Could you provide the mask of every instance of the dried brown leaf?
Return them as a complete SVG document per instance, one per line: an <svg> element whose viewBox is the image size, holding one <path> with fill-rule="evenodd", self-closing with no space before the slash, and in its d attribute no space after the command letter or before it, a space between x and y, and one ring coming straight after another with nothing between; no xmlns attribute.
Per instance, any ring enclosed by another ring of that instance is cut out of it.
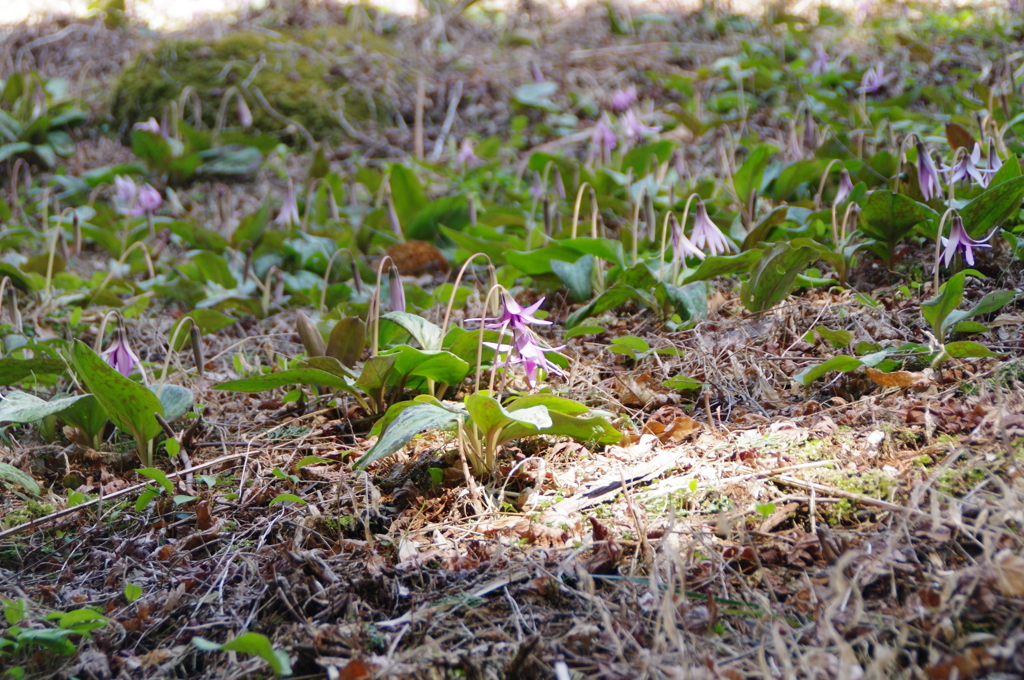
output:
<svg viewBox="0 0 1024 680"><path fill-rule="evenodd" d="M902 388L923 386L935 383L933 378L924 372L895 371L888 373L879 370L872 367L865 367L867 376L871 381L884 387L898 387Z"/></svg>

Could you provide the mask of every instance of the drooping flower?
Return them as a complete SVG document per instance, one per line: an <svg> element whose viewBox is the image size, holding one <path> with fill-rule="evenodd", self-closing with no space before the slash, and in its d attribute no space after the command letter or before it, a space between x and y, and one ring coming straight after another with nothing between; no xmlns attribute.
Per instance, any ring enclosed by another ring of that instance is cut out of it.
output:
<svg viewBox="0 0 1024 680"><path fill-rule="evenodd" d="M930 200L934 196L941 195L942 189L938 172L930 155L922 142L918 141L916 145L918 156L918 160L917 167L919 186L923 196L926 201Z"/></svg>
<svg viewBox="0 0 1024 680"><path fill-rule="evenodd" d="M148 183L140 186L130 177L118 175L114 177L115 191L114 202L116 211L127 216L135 217L154 212L162 203L162 198L159 192Z"/></svg>
<svg viewBox="0 0 1024 680"><path fill-rule="evenodd" d="M528 384L532 385L537 379L538 369L544 369L547 373L561 376L565 376L560 368L546 357L546 352L557 351L563 347L546 348L542 347L526 332L515 333L512 344L484 342L484 344L499 353L506 355L502 363L508 365L522 364L524 368Z"/></svg>
<svg viewBox="0 0 1024 680"><path fill-rule="evenodd" d="M137 201L134 210L131 214L135 216L141 215L147 213L152 213L162 205L162 198L160 194L157 190L147 183L140 188Z"/></svg>
<svg viewBox="0 0 1024 680"><path fill-rule="evenodd" d="M621 113L625 111L638 100L636 86L631 86L626 89L617 89L610 98L609 105L612 111L616 113Z"/></svg>
<svg viewBox="0 0 1024 680"><path fill-rule="evenodd" d="M389 281L389 291L390 303L392 311L406 312L406 305L404 289L400 274L397 268L392 264L389 269L388 277Z"/></svg>
<svg viewBox="0 0 1024 680"><path fill-rule="evenodd" d="M848 199L852 192L854 187L848 171L844 167L840 172L840 179L838 188L834 202L835 205L840 205Z"/></svg>
<svg viewBox="0 0 1024 680"><path fill-rule="evenodd" d="M288 227L299 224L301 221L299 214L296 195L293 182L289 179L284 202L280 212L275 220L275 224L281 226Z"/></svg>
<svg viewBox="0 0 1024 680"><path fill-rule="evenodd" d="M467 137L462 140L459 150L456 156L456 164L461 168L473 168L483 163L482 159L476 156L472 139Z"/></svg>
<svg viewBox="0 0 1024 680"><path fill-rule="evenodd" d="M644 124L639 118L633 110L628 110L622 116L620 120L623 135L637 143L641 142L646 135L653 134L661 131L662 126L649 126Z"/></svg>
<svg viewBox="0 0 1024 680"><path fill-rule="evenodd" d="M713 256L727 252L738 252L738 248L721 231L709 217L703 201L698 199L698 206L693 229L691 233L690 240L693 246L699 249L706 250Z"/></svg>
<svg viewBox="0 0 1024 680"><path fill-rule="evenodd" d="M947 173L947 183L954 184L970 179L975 185L987 187L990 177L995 172L989 170L987 166L988 161L982 161L981 154L981 146L976 142L971 153L961 155L960 160L951 166L942 166L938 169Z"/></svg>
<svg viewBox="0 0 1024 680"><path fill-rule="evenodd" d="M112 367L124 376L129 377L135 368L141 363L138 357L131 348L127 340L127 336L123 327L118 327L116 332L115 339L101 355L104 360Z"/></svg>
<svg viewBox="0 0 1024 680"><path fill-rule="evenodd" d="M706 255L689 240L685 235L678 221L674 215L670 215L670 224L673 253L673 262L682 263L686 257L691 256L697 257L701 260L705 259Z"/></svg>
<svg viewBox="0 0 1024 680"><path fill-rule="evenodd" d="M253 123L253 116L244 98L240 94L237 98L237 112L240 123L243 128L249 128Z"/></svg>
<svg viewBox="0 0 1024 680"><path fill-rule="evenodd" d="M987 170L994 175L1001 167L1003 163L996 152L994 146L994 142L990 139L989 141L987 158L986 159Z"/></svg>
<svg viewBox="0 0 1024 680"><path fill-rule="evenodd" d="M949 238L941 237L945 248L940 258L944 265L948 268L956 252L960 251L967 265L972 267L975 262L973 248L992 248L988 242L992 237L995 231L985 238L980 240L972 239L963 227L962 218L958 215L953 215Z"/></svg>
<svg viewBox="0 0 1024 680"><path fill-rule="evenodd" d="M863 73L861 84L856 91L859 93L873 93L878 91L884 87L888 81L896 77L895 73L886 74L883 65L880 61L875 68L869 68Z"/></svg>
<svg viewBox="0 0 1024 680"><path fill-rule="evenodd" d="M142 130L157 134L161 134L161 127L154 117L150 117L146 122L137 122L131 127L134 129Z"/></svg>
<svg viewBox="0 0 1024 680"><path fill-rule="evenodd" d="M591 148L591 156L596 158L603 163L610 163L612 151L616 148L617 142L617 136L608 121L606 116L602 116L595 125L593 129Z"/></svg>
<svg viewBox="0 0 1024 680"><path fill-rule="evenodd" d="M542 200L545 194L545 190L540 173L535 171L533 174L533 179L529 191L530 196L533 200L538 201Z"/></svg>
<svg viewBox="0 0 1024 680"><path fill-rule="evenodd" d="M809 73L813 75L820 75L824 73L828 70L828 62L829 56L820 43L816 47L816 54L814 59L810 64L808 68Z"/></svg>

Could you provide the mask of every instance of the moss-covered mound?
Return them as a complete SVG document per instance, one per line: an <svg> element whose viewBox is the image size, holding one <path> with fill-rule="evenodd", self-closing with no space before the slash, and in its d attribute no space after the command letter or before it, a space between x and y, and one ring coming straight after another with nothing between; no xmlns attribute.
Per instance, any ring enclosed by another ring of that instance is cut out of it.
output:
<svg viewBox="0 0 1024 680"><path fill-rule="evenodd" d="M356 88L349 88L338 65L345 57L343 45L351 44L352 35L326 35L350 33L346 29L333 27L292 35L247 31L234 33L218 41L184 40L166 41L141 56L121 73L113 92L112 113L118 128L123 132L136 122L154 117L160 121L167 103L177 100L186 86L194 88L201 103L204 125L213 126L225 94L232 85L241 91L252 113L254 127L265 132L283 131L288 125L281 117L297 121L319 140L340 132L336 111L339 92L343 93L345 117L351 122L366 119L369 109L365 96ZM239 123L235 99L231 97L226 110L226 125L233 126ZM361 41L371 39L375 50L387 49L386 41L373 36L354 36ZM255 94L260 91L278 116L267 111ZM193 116L191 99L183 112L186 118ZM331 52L323 48L325 43L334 48Z"/></svg>

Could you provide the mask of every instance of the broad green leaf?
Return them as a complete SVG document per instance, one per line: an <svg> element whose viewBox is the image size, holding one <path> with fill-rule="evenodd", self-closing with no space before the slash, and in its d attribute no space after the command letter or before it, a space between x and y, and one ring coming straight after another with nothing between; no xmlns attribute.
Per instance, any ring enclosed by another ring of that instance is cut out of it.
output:
<svg viewBox="0 0 1024 680"><path fill-rule="evenodd" d="M575 262L571 263L558 260L550 260L551 268L568 290L574 301L578 303L588 300L592 293L591 278L593 270L594 260L593 255L584 255Z"/></svg>
<svg viewBox="0 0 1024 680"><path fill-rule="evenodd" d="M689 271L683 276L682 285L699 281L703 281L720 276L729 276L748 272L754 264L762 255L763 251L759 249L750 249L735 255L707 257L695 270Z"/></svg>
<svg viewBox="0 0 1024 680"><path fill-rule="evenodd" d="M666 163L670 160L672 153L677 147L676 143L670 140L662 140L644 144L629 150L623 157L621 165L623 173L632 168L636 177L643 177L651 170L655 169L660 165Z"/></svg>
<svg viewBox="0 0 1024 680"><path fill-rule="evenodd" d="M380 355L384 357L394 357L393 367L395 375L402 379L408 376L420 376L451 385L460 383L466 376L470 369L470 364L449 352L443 350L433 351L423 351L405 344Z"/></svg>
<svg viewBox="0 0 1024 680"><path fill-rule="evenodd" d="M18 484L31 494L35 495L39 495L41 490L37 482L29 475L18 468L5 462L0 462L0 480Z"/></svg>
<svg viewBox="0 0 1024 680"><path fill-rule="evenodd" d="M168 141L162 135L145 130L134 129L130 135L132 150L138 157L154 168L163 171L168 170L175 155Z"/></svg>
<svg viewBox="0 0 1024 680"><path fill-rule="evenodd" d="M689 377L681 375L678 375L662 382L663 386L683 392L703 389L704 383Z"/></svg>
<svg viewBox="0 0 1024 680"><path fill-rule="evenodd" d="M308 465L317 464L332 464L333 461L314 455L310 455L302 458L295 465L295 471L297 472Z"/></svg>
<svg viewBox="0 0 1024 680"><path fill-rule="evenodd" d="M311 368L300 368L226 382L215 385L213 389L243 392L259 392L283 386L299 384L324 386L334 390L351 391L352 386L346 379L319 369Z"/></svg>
<svg viewBox="0 0 1024 680"><path fill-rule="evenodd" d="M1021 176L1022 172L1018 158L1013 154L1011 154L993 176L990 180L989 187L995 187L1011 179Z"/></svg>
<svg viewBox="0 0 1024 680"><path fill-rule="evenodd" d="M147 486L140 495L135 504L135 511L141 513L153 499L160 495L159 491L153 488Z"/></svg>
<svg viewBox="0 0 1024 680"><path fill-rule="evenodd" d="M922 314L931 327L936 338L940 343L944 342L947 317L958 307L962 299L966 276L965 272L958 272L943 285L938 295L922 303L920 307Z"/></svg>
<svg viewBox="0 0 1024 680"><path fill-rule="evenodd" d="M566 340L582 335L596 335L607 332L606 331L605 327L593 325L594 326L577 326L569 330L565 333L564 338Z"/></svg>
<svg viewBox="0 0 1024 680"><path fill-rule="evenodd" d="M433 350L440 349L442 339L441 328L419 316L405 312L389 312L381 316L398 325L408 332L420 345L423 350Z"/></svg>
<svg viewBox="0 0 1024 680"><path fill-rule="evenodd" d="M517 397L509 401L505 406L509 413L539 405L543 405L551 412L556 412L571 415L578 415L589 412L589 408L585 405L571 399L543 393Z"/></svg>
<svg viewBox="0 0 1024 680"><path fill-rule="evenodd" d="M431 202L421 208L407 224L403 223L403 230L409 240L433 241L437 237L442 226L458 232L467 227L470 223L469 199L464 195L455 195L441 198Z"/></svg>
<svg viewBox="0 0 1024 680"><path fill-rule="evenodd" d="M706 318L708 313L708 303L709 288L707 283L703 281L697 281L678 287L666 282L659 284L655 291L655 296L663 306L667 303L671 305L674 310L683 320L700 319Z"/></svg>
<svg viewBox="0 0 1024 680"><path fill-rule="evenodd" d="M191 409L194 403L194 396L191 390L179 385L168 384L162 385L152 384L147 387L158 397L162 405L164 418L169 423L181 418Z"/></svg>
<svg viewBox="0 0 1024 680"><path fill-rule="evenodd" d="M173 484L163 471L155 468L140 468L136 472L158 483L169 495L173 494L174 490Z"/></svg>
<svg viewBox="0 0 1024 680"><path fill-rule="evenodd" d="M809 386L813 382L825 374L831 371L848 372L865 365L864 359L845 355L841 355L832 358L821 364L805 368L794 376L793 378L805 386Z"/></svg>
<svg viewBox="0 0 1024 680"><path fill-rule="evenodd" d="M851 331L843 329L837 330L832 330L822 325L815 327L815 331L833 347L837 349L841 349L847 347L852 341L853 336Z"/></svg>
<svg viewBox="0 0 1024 680"><path fill-rule="evenodd" d="M546 434L572 437L583 442L605 444L617 444L623 436L601 416L582 417L550 410L547 413L551 420L551 425L534 431L530 426L518 423L511 423L502 430L501 437L501 443L526 436Z"/></svg>
<svg viewBox="0 0 1024 680"><path fill-rule="evenodd" d="M365 324L359 317L349 316L338 321L332 329L329 338L326 349L326 355L340 361L344 366L353 367L361 356L365 348L366 330Z"/></svg>
<svg viewBox="0 0 1024 680"><path fill-rule="evenodd" d="M403 408L384 430L374 445L352 466L357 470L365 467L371 463L391 455L403 447L418 434L429 429L444 429L454 425L463 417L443 407L430 403L415 403Z"/></svg>
<svg viewBox="0 0 1024 680"><path fill-rule="evenodd" d="M787 243L777 243L764 252L752 268L750 278L741 286L741 296L743 304L749 311L757 312L769 309L786 297L789 293L797 276L803 269L817 258L817 253L813 248L807 247L794 248Z"/></svg>
<svg viewBox="0 0 1024 680"><path fill-rule="evenodd" d="M317 357L309 357L294 366L298 369L316 369L329 373L342 379L353 379L356 377L353 371L348 368L333 356L321 356Z"/></svg>
<svg viewBox="0 0 1024 680"><path fill-rule="evenodd" d="M230 243L233 247L238 248L247 243L254 248L258 245L261 240L270 216L270 202L265 199L257 211L244 217L231 235Z"/></svg>
<svg viewBox="0 0 1024 680"><path fill-rule="evenodd" d="M1024 195L1024 176L1018 176L1000 184L992 186L974 199L959 212L964 228L972 238L980 238L994 227L999 225L1019 212Z"/></svg>
<svg viewBox="0 0 1024 680"><path fill-rule="evenodd" d="M390 183L391 193L397 215L400 223L404 228L411 223L418 213L427 205L428 201L425 196L421 185L413 170L401 165L393 165L390 170Z"/></svg>
<svg viewBox="0 0 1024 680"><path fill-rule="evenodd" d="M115 425L133 435L141 454L147 442L160 435L161 427L154 414L164 415L161 401L146 387L127 378L111 367L89 347L80 341L76 341L72 351L72 364L82 381L103 407Z"/></svg>
<svg viewBox="0 0 1024 680"><path fill-rule="evenodd" d="M986 347L976 342L970 341L960 341L946 344L944 347L945 352L951 357L956 358L996 357L997 355Z"/></svg>
<svg viewBox="0 0 1024 680"><path fill-rule="evenodd" d="M302 504L307 504L307 501L294 494L288 493L280 494L270 501L268 505L272 507L276 504L282 502L294 502Z"/></svg>
<svg viewBox="0 0 1024 680"><path fill-rule="evenodd" d="M60 417L69 424L81 430L91 437L95 437L101 433L108 420L107 412L93 394L89 394L76 401L60 413Z"/></svg>
<svg viewBox="0 0 1024 680"><path fill-rule="evenodd" d="M0 360L0 385L9 385L17 383L34 374L60 374L66 370L66 364L60 360L45 358L21 359L7 357Z"/></svg>
<svg viewBox="0 0 1024 680"><path fill-rule="evenodd" d="M959 325L967 319L977 316L992 313L1015 300L1018 296L1017 292L1004 290L1005 291L995 291L986 295L969 310L955 310L949 313L942 323L943 330Z"/></svg>
<svg viewBox="0 0 1024 680"><path fill-rule="evenodd" d="M507 410L493 397L488 394L479 392L466 397L464 401L467 410L473 423L489 437L502 428L516 422L533 429L538 430L551 426L552 422L547 407L540 404L524 407L511 412Z"/></svg>
<svg viewBox="0 0 1024 680"><path fill-rule="evenodd" d="M46 401L27 393L13 390L0 399L0 421L19 423L29 423L37 421L51 415L60 413L72 406L77 402L91 395L79 395Z"/></svg>
<svg viewBox="0 0 1024 680"><path fill-rule="evenodd" d="M181 220L176 220L166 226L174 234L186 242L190 247L215 253L222 254L229 244L227 239L216 231Z"/></svg>
<svg viewBox="0 0 1024 680"><path fill-rule="evenodd" d="M895 244L905 236L918 224L931 220L937 220L939 215L929 207L902 194L897 194L887 190L877 190L869 194L862 209L860 227L868 236L884 243Z"/></svg>
<svg viewBox="0 0 1024 680"><path fill-rule="evenodd" d="M624 247L620 241L603 238L580 237L573 239L566 239L558 241L557 245L561 248L567 248L583 254L589 254L621 267L625 267Z"/></svg>
<svg viewBox="0 0 1024 680"><path fill-rule="evenodd" d="M636 299L640 297L636 290L626 286L621 286L617 284L600 295L594 300L572 313L565 322L565 327L568 331L585 319L592 316L596 316L604 312L618 307L630 300Z"/></svg>
<svg viewBox="0 0 1024 680"><path fill-rule="evenodd" d="M264 659L278 676L288 676L292 675L289 659L287 654L281 650L275 650L267 637L259 633L245 632L227 643L219 644L198 636L192 637L192 643L197 649L208 652L219 651L233 651L258 656Z"/></svg>
<svg viewBox="0 0 1024 680"><path fill-rule="evenodd" d="M559 113L562 109L552 102L550 97L558 91L558 84L551 82L535 82L522 85L513 92L513 100L518 104L528 107L535 108L553 113Z"/></svg>
<svg viewBox="0 0 1024 680"><path fill-rule="evenodd" d="M255 173L262 162L263 156L257 148L238 144L229 144L216 148L201 152L197 155L203 163L194 169L196 174L207 176L238 177Z"/></svg>
<svg viewBox="0 0 1024 680"><path fill-rule="evenodd" d="M576 262L579 258L581 252L577 249L564 246L557 243L535 250L526 252L509 250L505 254L505 259L509 264L525 274L535 276L552 273L551 260L560 260L566 262Z"/></svg>
<svg viewBox="0 0 1024 680"><path fill-rule="evenodd" d="M139 599L143 594L143 587L137 584L128 582L124 585L124 592L125 598L127 602L132 603Z"/></svg>
<svg viewBox="0 0 1024 680"><path fill-rule="evenodd" d="M777 147L767 144L763 144L754 149L736 172L733 178L733 183L737 198L741 204L747 205L751 194L760 190L761 183L764 172L772 155L778 151Z"/></svg>

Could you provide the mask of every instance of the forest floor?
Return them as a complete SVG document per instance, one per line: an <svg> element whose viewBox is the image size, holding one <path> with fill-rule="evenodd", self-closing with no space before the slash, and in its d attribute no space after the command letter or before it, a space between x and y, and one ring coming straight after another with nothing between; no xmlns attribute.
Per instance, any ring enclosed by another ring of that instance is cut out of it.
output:
<svg viewBox="0 0 1024 680"><path fill-rule="evenodd" d="M363 472L352 463L374 445L368 414L349 399L301 398L283 388L255 395L214 389L214 385L303 354L295 313L315 309L267 290L273 304L203 337L203 374L174 354L175 380L190 389L202 415L175 427L183 455L155 459L174 491L139 505L146 482L129 438L114 434L98 451L32 425L6 425L0 457L40 484L40 496L4 491L0 535L0 587L6 619L0 667L14 678L271 678L273 661L297 678L836 678L1024 678L1024 475L1024 344L1020 301L978 317L984 332L971 336L997 356L928 362L899 354L898 347L936 347L920 304L933 297L934 240L907 237L893 266L864 250L844 286L804 286L765 312L745 309L737 276L715 278L703 319L671 319L636 299L593 315L591 332L565 335L562 324L580 305L549 278L511 277L520 303L540 300L551 324L538 334L570 360L564 375L547 381L556 392L607 416L623 438L605 446L549 435L506 444L494 475L467 479L454 432L431 430ZM616 89L637 84L642 110L678 148L694 181L725 182L722 148L733 136L774 141L789 154L804 115L770 107L751 54L785 52L796 26L842 59L868 65L882 55L888 71L921 82L931 66L954 88L964 72L994 74L1020 57L1020 34L985 14L974 27L954 10L920 14L894 3L831 27L779 14L739 18L709 8L688 15L611 16L603 4L558 13L526 1L511 13L440 12L428 19L363 17L402 56L349 63L346 76L376 93L389 67L420 73L426 162L449 159L463 137L497 138L500 181L530 183L535 153L586 159L592 123L567 131L531 108L520 130L511 93L537 79L588 92L601 104ZM66 78L89 117L61 174L73 175L135 158L111 119L108 95L122 69L164 37L136 23L110 28L99 19L52 19L4 29L0 78L21 71ZM199 180L175 191L187 219L227 235L267 195L284 196L287 176L303 183L311 153L272 153L254 177L238 182ZM325 156L331 171L348 178L414 157L418 80L405 74L387 89L396 117L332 141ZM727 72L730 58L749 72L761 106L705 130L680 124L685 98L671 81ZM353 21L353 13L332 5L272 3L268 9L198 23L185 33L209 39L247 27L302 29ZM190 307L158 296L126 315L130 338L152 374L165 362L169 329ZM995 291L1022 291L1022 265L1011 243L996 239L978 258L963 297L972 303ZM21 312L35 337L96 337L103 311L88 305L77 318L26 296ZM804 382L800 373L859 346L895 348L887 373L861 363ZM90 241L65 266L84 280L113 267L116 258ZM866 143L880 145L933 109L909 103L906 118L875 116ZM161 236L157 272L186 266L190 249ZM428 294L454 275L445 264L405 279ZM609 209L600 217L611 233L626 234L632 216ZM482 295L475 293L451 315L455 324L480 315ZM350 205L379 199L356 179L347 184ZM21 178L3 174L7 205L18 204ZM1004 148L1019 152L1013 124L1002 119ZM424 317L440 326L446 305L420 305ZM125 309L138 301L142 288L120 287ZM210 650L245 633L260 634L224 651ZM665 386L680 375L694 380L697 390ZM374 269L384 247L371 244L364 255ZM46 250L25 239L23 261ZM38 172L28 180L43 188L55 173ZM463 103L453 124L448 113L452 99Z"/></svg>

